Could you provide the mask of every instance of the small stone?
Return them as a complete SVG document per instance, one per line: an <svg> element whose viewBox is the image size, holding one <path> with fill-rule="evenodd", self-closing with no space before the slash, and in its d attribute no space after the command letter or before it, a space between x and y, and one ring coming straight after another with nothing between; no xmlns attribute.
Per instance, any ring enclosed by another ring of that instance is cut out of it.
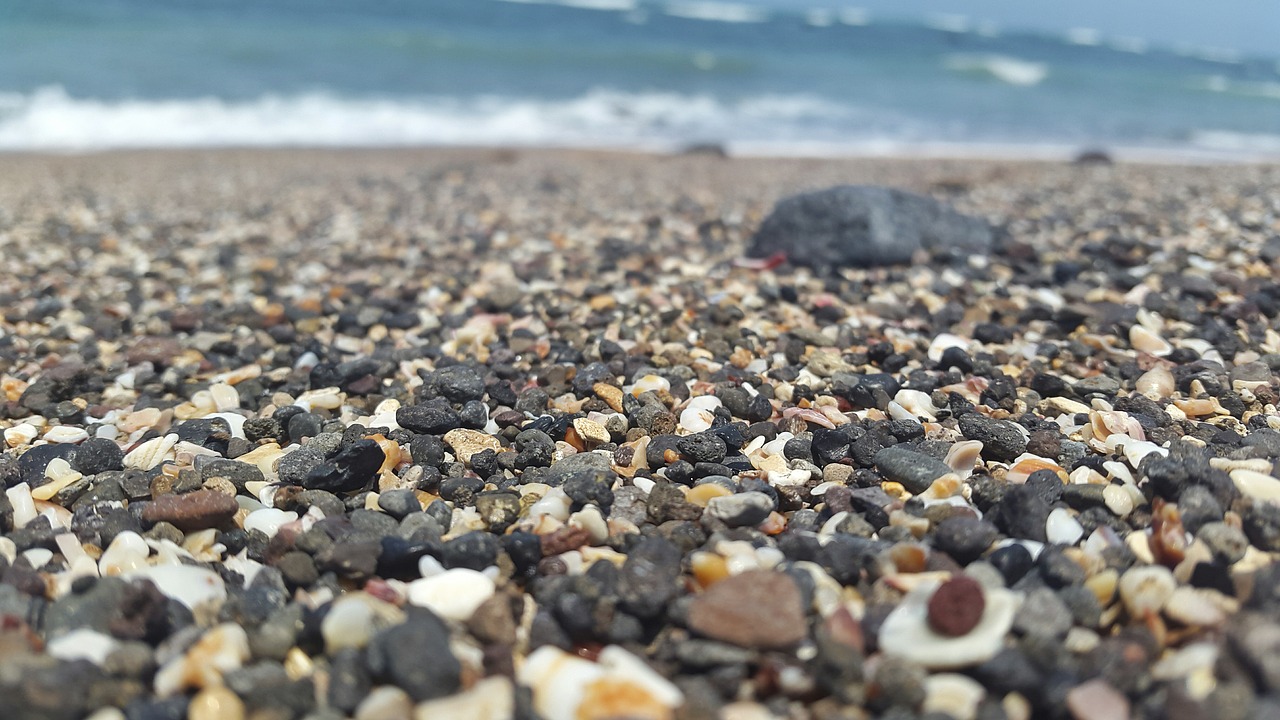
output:
<svg viewBox="0 0 1280 720"><path fill-rule="evenodd" d="M403 690L393 686L382 686L372 689L369 693L359 704L356 708L353 716L355 720L412 720L414 708L412 700Z"/></svg>
<svg viewBox="0 0 1280 720"><path fill-rule="evenodd" d="M407 405L399 408L396 412L396 422L402 427L415 433L433 435L443 435L453 430L461 427L461 420L458 414L449 408L432 405Z"/></svg>
<svg viewBox="0 0 1280 720"><path fill-rule="evenodd" d="M1223 522L1210 522L1200 527L1195 536L1204 543L1214 555L1215 558L1228 565L1236 563L1244 557L1249 548L1249 540L1242 531Z"/></svg>
<svg viewBox="0 0 1280 720"><path fill-rule="evenodd" d="M966 565L980 557L997 537L998 531L993 525L977 518L960 516L948 518L937 525L932 536L932 541L935 547L951 556L954 560L962 565Z"/></svg>
<svg viewBox="0 0 1280 720"><path fill-rule="evenodd" d="M450 648L448 626L428 609L409 606L406 610L406 622L384 629L373 637L366 651L367 662L372 676L378 680L399 686L417 702L421 702L451 695L461 687L462 667Z"/></svg>
<svg viewBox="0 0 1280 720"><path fill-rule="evenodd" d="M961 433L968 439L983 442L982 456L1000 462L1011 462L1026 451L1028 439L1014 423L985 417L976 413L968 413L959 417L958 422Z"/></svg>
<svg viewBox="0 0 1280 720"><path fill-rule="evenodd" d="M610 442L611 438L609 431L602 425L592 420L585 418L576 418L573 422L573 427L580 437L586 442L588 447L592 447L598 445Z"/></svg>
<svg viewBox="0 0 1280 720"><path fill-rule="evenodd" d="M873 458L876 467L886 479L900 483L912 494L920 494L927 490L932 483L940 477L952 472L951 468L942 461L928 455L895 445L878 451Z"/></svg>
<svg viewBox="0 0 1280 720"><path fill-rule="evenodd" d="M957 575L942 584L928 601L928 618L929 626L938 633L950 637L957 637L967 634L979 623L985 610L985 597L982 587L976 580L964 575Z"/></svg>
<svg viewBox="0 0 1280 720"><path fill-rule="evenodd" d="M507 720L516 716L515 689L510 679L502 676L495 676L480 681L464 692L448 697L421 703L414 709L413 720L436 720L440 718L455 718L469 720ZM400 720L385 715L379 720ZM365 720L357 715L356 720Z"/></svg>
<svg viewBox="0 0 1280 720"><path fill-rule="evenodd" d="M180 495L174 494L163 495L145 506L142 513L143 521L150 523L168 522L184 532L190 532L210 528L215 528L228 522L240 508L234 497L210 490L200 490Z"/></svg>
<svg viewBox="0 0 1280 720"><path fill-rule="evenodd" d="M460 428L450 431L444 435L444 441L453 451L455 455L461 462L469 464L472 455L487 449L498 452L502 450L501 442L496 438L481 431Z"/></svg>
<svg viewBox="0 0 1280 720"><path fill-rule="evenodd" d="M786 649L794 646L806 637L807 627L799 589L788 574L766 571L748 571L722 580L694 598L689 608L689 627L699 634L743 647L766 649Z"/></svg>
<svg viewBox="0 0 1280 720"><path fill-rule="evenodd" d="M1067 693L1066 704L1074 720L1128 720L1130 716L1130 706L1128 698L1113 687L1105 679L1097 678L1078 685Z"/></svg>
<svg viewBox="0 0 1280 720"><path fill-rule="evenodd" d="M123 451L115 441L104 438L90 438L79 445L70 461L73 468L86 476L90 476L109 471L122 470L124 455Z"/></svg>
<svg viewBox="0 0 1280 720"><path fill-rule="evenodd" d="M381 493L378 498L378 504L381 509L391 516L397 519L402 519L413 513L422 511L423 507L415 492L409 489L396 489Z"/></svg>
<svg viewBox="0 0 1280 720"><path fill-rule="evenodd" d="M227 688L215 686L206 688L197 693L192 699L188 709L187 720L243 720L245 716L245 706L243 701L233 692Z"/></svg>
<svg viewBox="0 0 1280 720"><path fill-rule="evenodd" d="M276 468L277 474L281 482L293 485L302 485L305 481L308 473L325 462L324 453L311 445L304 445L281 456L277 462Z"/></svg>
<svg viewBox="0 0 1280 720"><path fill-rule="evenodd" d="M385 453L375 440L361 439L342 449L331 459L311 469L304 478L302 486L310 490L322 490L335 493L355 491L366 487L374 478L386 459Z"/></svg>
<svg viewBox="0 0 1280 720"><path fill-rule="evenodd" d="M706 504L706 514L720 520L730 527L753 527L763 522L774 509L773 499L761 492L751 491L719 497L712 497Z"/></svg>
<svg viewBox="0 0 1280 720"><path fill-rule="evenodd" d="M496 588L494 581L482 572L464 568L455 568L433 576L413 581L407 585L408 603L428 608L441 617L465 623L485 601L494 595Z"/></svg>

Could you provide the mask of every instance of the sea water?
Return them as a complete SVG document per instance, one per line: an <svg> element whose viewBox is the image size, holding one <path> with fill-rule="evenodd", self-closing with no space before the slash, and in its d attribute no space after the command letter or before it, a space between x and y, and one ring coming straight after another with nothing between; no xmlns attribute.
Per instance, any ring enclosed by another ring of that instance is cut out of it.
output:
<svg viewBox="0 0 1280 720"><path fill-rule="evenodd" d="M1056 156L1091 148L1148 156L1249 160L1280 157L1280 67L1275 59L1164 48L1133 38L1109 38L1079 30L1053 35L1006 31L953 14L912 22L880 18L855 8L775 7L692 0L93 0L3 0L0 4L0 150L191 146L551 145L673 151L693 144L716 143L735 153L802 155L956 153Z"/></svg>

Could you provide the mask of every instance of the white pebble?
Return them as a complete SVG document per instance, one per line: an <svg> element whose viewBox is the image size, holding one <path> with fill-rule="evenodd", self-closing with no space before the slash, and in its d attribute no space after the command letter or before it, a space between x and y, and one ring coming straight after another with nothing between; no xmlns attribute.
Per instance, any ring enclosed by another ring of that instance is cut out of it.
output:
<svg viewBox="0 0 1280 720"><path fill-rule="evenodd" d="M117 534L110 545L102 554L99 560L99 570L102 576L120 575L128 573L146 566L146 562L150 549L145 540L137 533L130 531L126 531Z"/></svg>
<svg viewBox="0 0 1280 720"><path fill-rule="evenodd" d="M514 689L510 679L503 676L494 676L480 681L470 689L451 696L421 703L415 708L413 716L415 720L436 720L440 718L455 718L469 720L506 720L515 716ZM391 716L382 716L381 720L392 720ZM365 720L357 714L356 720Z"/></svg>
<svg viewBox="0 0 1280 720"><path fill-rule="evenodd" d="M469 619L476 609L494 594L496 586L493 580L481 572L464 568L455 568L446 572L411 582L407 586L408 601L412 604L430 609L445 618L463 622Z"/></svg>
<svg viewBox="0 0 1280 720"><path fill-rule="evenodd" d="M413 715L413 702L409 695L399 688L391 685L385 685L374 688L358 705L353 716L354 720L407 720Z"/></svg>
<svg viewBox="0 0 1280 720"><path fill-rule="evenodd" d="M27 423L22 423L4 430L4 438L6 443L9 447L14 448L29 444L40 434L37 428Z"/></svg>
<svg viewBox="0 0 1280 720"><path fill-rule="evenodd" d="M44 567L53 557L53 552L45 548L36 547L28 549L22 553L22 557L26 558L32 568L38 570Z"/></svg>
<svg viewBox="0 0 1280 720"><path fill-rule="evenodd" d="M1127 517L1131 513L1134 508L1134 502L1132 496L1124 487L1117 485L1108 485L1103 492L1103 496L1105 504L1112 513L1121 518Z"/></svg>
<svg viewBox="0 0 1280 720"><path fill-rule="evenodd" d="M1084 529L1076 519L1066 509L1056 508L1050 514L1046 523L1046 533L1049 544L1058 545L1073 545L1078 542L1084 533Z"/></svg>
<svg viewBox="0 0 1280 720"><path fill-rule="evenodd" d="M981 684L966 676L953 673L939 673L928 676L925 680L925 698L922 710L925 714L932 713L949 716L957 720L972 720L976 718L978 706L986 695L986 690Z"/></svg>
<svg viewBox="0 0 1280 720"><path fill-rule="evenodd" d="M239 668L250 658L248 637L244 629L235 623L225 623L214 628L203 635L185 654L172 659L156 673L154 684L156 694L162 697L169 697L189 688L200 688L223 685L222 675Z"/></svg>
<svg viewBox="0 0 1280 720"><path fill-rule="evenodd" d="M1229 473L1234 484L1241 493L1257 500L1273 503L1280 503L1280 480L1266 474L1246 469L1237 469Z"/></svg>
<svg viewBox="0 0 1280 720"><path fill-rule="evenodd" d="M968 633L959 637L949 637L936 633L928 623L928 603L939 583L934 580L918 584L887 617L880 630L879 644L882 651L917 663L929 669L952 669L974 665L990 659L1003 647L1005 637L1012 626L1014 617L1022 601L1022 594L999 588L986 589L986 605L981 621Z"/></svg>
<svg viewBox="0 0 1280 720"><path fill-rule="evenodd" d="M572 720L596 716L590 712L597 703L607 707L630 707L649 711L642 717L668 717L684 700L679 689L639 659L618 646L606 646L595 663L548 645L532 652L518 671L517 679L521 684L533 689L534 709L547 720Z"/></svg>

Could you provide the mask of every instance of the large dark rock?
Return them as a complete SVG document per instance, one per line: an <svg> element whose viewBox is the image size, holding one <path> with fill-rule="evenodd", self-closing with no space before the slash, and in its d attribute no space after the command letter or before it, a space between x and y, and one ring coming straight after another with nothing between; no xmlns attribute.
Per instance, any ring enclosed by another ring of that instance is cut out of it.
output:
<svg viewBox="0 0 1280 720"><path fill-rule="evenodd" d="M872 186L839 186L824 190L800 194L780 201L763 223L753 238L747 254L754 257L765 257L781 252L793 263L822 269L849 266L870 266L909 263L917 250L981 253L990 250L994 234L986 221L958 213L948 206L930 198L891 188Z"/></svg>

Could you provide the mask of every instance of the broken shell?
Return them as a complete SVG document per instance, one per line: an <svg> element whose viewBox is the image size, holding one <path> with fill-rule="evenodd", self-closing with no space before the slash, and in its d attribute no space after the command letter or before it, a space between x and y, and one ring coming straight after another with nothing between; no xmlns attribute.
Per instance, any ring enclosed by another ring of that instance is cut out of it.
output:
<svg viewBox="0 0 1280 720"><path fill-rule="evenodd" d="M938 586L938 582L924 582L911 590L885 620L879 633L879 645L882 651L917 663L929 669L953 669L981 663L993 657L1002 647L1022 598L1020 594L1001 588L986 588L986 607L978 625L965 635L953 638L938 634L930 628L927 617L929 600Z"/></svg>
<svg viewBox="0 0 1280 720"><path fill-rule="evenodd" d="M480 605L493 596L497 586L490 577L479 571L463 568L455 568L429 577L415 580L407 585L408 600L411 604L428 608L442 617L460 622L468 620Z"/></svg>
<svg viewBox="0 0 1280 720"><path fill-rule="evenodd" d="M1129 335L1130 344L1133 349L1159 357L1167 355L1173 351L1172 345L1159 335L1148 328L1135 324L1130 328Z"/></svg>
<svg viewBox="0 0 1280 720"><path fill-rule="evenodd" d="M1177 582L1171 571L1161 566L1151 566L1132 567L1119 578L1118 588L1121 598L1130 616L1134 618L1142 618L1149 614L1156 614L1161 610L1177 588Z"/></svg>
<svg viewBox="0 0 1280 720"><path fill-rule="evenodd" d="M664 393L670 391L670 382L661 376L650 374L639 378L627 391L634 396L638 396L646 392Z"/></svg>
<svg viewBox="0 0 1280 720"><path fill-rule="evenodd" d="M222 675L242 666L250 657L248 637L243 628L233 623L225 623L210 630L185 653L173 659L158 671L155 678L155 692L162 697L168 697L189 688L202 688L222 685Z"/></svg>
<svg viewBox="0 0 1280 720"><path fill-rule="evenodd" d="M150 470L172 456L172 451L178 442L179 436L173 433L153 438L141 444L124 456L123 463L124 467L142 470Z"/></svg>
<svg viewBox="0 0 1280 720"><path fill-rule="evenodd" d="M669 720L683 700L681 691L642 661L618 646L605 646L595 663L549 645L539 648L529 655L517 673L518 683L533 689L533 704L538 713L548 720L601 720L614 717L626 717L638 720Z"/></svg>
<svg viewBox="0 0 1280 720"><path fill-rule="evenodd" d="M1049 543L1056 545L1074 545L1080 540L1084 533L1084 528L1065 508L1056 508L1050 513L1046 523L1046 535Z"/></svg>
<svg viewBox="0 0 1280 720"><path fill-rule="evenodd" d="M1153 401L1157 401L1172 396L1175 390L1175 380L1170 370L1162 365L1158 365L1139 377L1135 383L1135 390Z"/></svg>
<svg viewBox="0 0 1280 720"><path fill-rule="evenodd" d="M1055 473L1065 483L1068 478L1065 469L1049 459L1028 453L1024 453L1015 460L1006 473L1006 480L1011 483L1022 484L1035 472L1042 470L1049 470Z"/></svg>
<svg viewBox="0 0 1280 720"><path fill-rule="evenodd" d="M971 476L980 459L984 443L976 440L966 440L954 443L949 449L944 461L956 474L962 480Z"/></svg>

